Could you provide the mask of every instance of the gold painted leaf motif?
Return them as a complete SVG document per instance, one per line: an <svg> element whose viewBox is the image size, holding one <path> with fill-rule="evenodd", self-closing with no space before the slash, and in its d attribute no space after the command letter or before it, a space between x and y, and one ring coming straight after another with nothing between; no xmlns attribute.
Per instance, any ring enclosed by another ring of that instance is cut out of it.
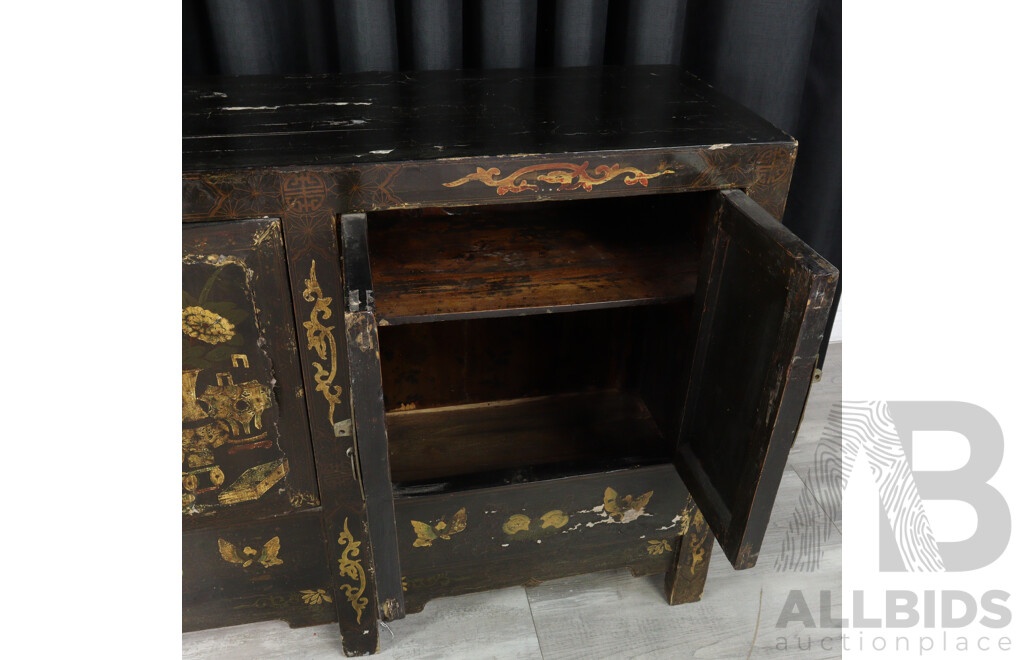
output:
<svg viewBox="0 0 1024 660"><path fill-rule="evenodd" d="M647 549L648 553L654 556L660 555L671 549L670 543L666 540L649 540Z"/></svg>
<svg viewBox="0 0 1024 660"><path fill-rule="evenodd" d="M315 590L300 590L300 594L303 602L309 605L318 605L325 602L332 603L333 601L330 595L323 589L317 589Z"/></svg>

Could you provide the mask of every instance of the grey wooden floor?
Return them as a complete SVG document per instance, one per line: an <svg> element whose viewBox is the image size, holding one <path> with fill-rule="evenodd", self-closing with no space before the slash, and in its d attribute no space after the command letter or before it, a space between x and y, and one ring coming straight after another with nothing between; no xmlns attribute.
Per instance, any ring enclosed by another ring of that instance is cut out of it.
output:
<svg viewBox="0 0 1024 660"><path fill-rule="evenodd" d="M380 659L473 658L696 658L839 658L839 642L830 642L830 629L805 629L798 623L775 627L791 590L799 590L817 620L821 591L831 595L832 616L839 617L841 584L841 509L835 492L822 485L817 465L827 461L830 445L821 441L831 407L841 400L841 343L830 346L822 381L813 387L801 430L792 450L757 566L747 571L734 571L716 544L704 596L700 603L670 607L665 602L661 576L633 579L627 571L606 572L548 582L534 588L514 588L431 601L423 612L392 623L382 634ZM223 659L343 657L336 625L291 630L284 622L269 622L183 634L183 658Z"/></svg>

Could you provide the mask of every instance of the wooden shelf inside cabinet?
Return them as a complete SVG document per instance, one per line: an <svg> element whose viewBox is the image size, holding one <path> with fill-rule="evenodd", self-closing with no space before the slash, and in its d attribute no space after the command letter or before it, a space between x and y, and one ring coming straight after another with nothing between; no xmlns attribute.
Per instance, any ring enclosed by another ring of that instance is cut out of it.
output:
<svg viewBox="0 0 1024 660"><path fill-rule="evenodd" d="M443 210L435 209L373 213L369 222L369 247L378 322L383 325L530 314L663 303L694 294L698 259L692 224L684 215L667 221L641 206L628 207L606 199L601 207L588 202Z"/></svg>
<svg viewBox="0 0 1024 660"><path fill-rule="evenodd" d="M387 413L392 481L399 483L419 483L475 475L508 473L516 469L558 465L566 471L584 471L587 466L600 465L602 469L613 469L617 462L626 465L670 460L670 450L642 400L633 394L610 390Z"/></svg>

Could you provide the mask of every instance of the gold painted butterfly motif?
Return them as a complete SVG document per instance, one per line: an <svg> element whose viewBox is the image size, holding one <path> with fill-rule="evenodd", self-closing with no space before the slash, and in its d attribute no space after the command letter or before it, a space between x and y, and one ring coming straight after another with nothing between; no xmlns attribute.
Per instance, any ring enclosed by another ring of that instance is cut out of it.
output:
<svg viewBox="0 0 1024 660"><path fill-rule="evenodd" d="M617 522L630 522L640 516L649 502L653 494L653 490L634 498L631 494L620 497L614 489L607 487L604 494L604 510Z"/></svg>
<svg viewBox="0 0 1024 660"><path fill-rule="evenodd" d="M278 556L280 549L280 538L275 536L264 544L260 552L246 545L240 553L234 545L222 539L218 539L220 554L225 561L235 564L240 564L244 567L249 567L255 560L266 568L284 563Z"/></svg>
<svg viewBox="0 0 1024 660"><path fill-rule="evenodd" d="M410 521L417 537L413 544L414 547L429 547L436 539L450 540L451 536L464 531L467 525L467 517L466 508L461 508L452 517L450 523L443 517L432 525L414 520Z"/></svg>

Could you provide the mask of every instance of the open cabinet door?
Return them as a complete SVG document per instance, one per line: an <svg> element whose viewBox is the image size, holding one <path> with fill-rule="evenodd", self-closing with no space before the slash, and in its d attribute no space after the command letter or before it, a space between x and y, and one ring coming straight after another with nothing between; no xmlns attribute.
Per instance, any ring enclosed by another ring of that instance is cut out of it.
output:
<svg viewBox="0 0 1024 660"><path fill-rule="evenodd" d="M695 297L693 356L674 461L677 468L722 547L736 569L750 568L755 564L790 449L796 434L816 364L816 353L822 337L838 279L838 271L740 190L719 192L714 215L706 235Z"/></svg>
<svg viewBox="0 0 1024 660"><path fill-rule="evenodd" d="M378 600L384 621L403 618L405 614L404 599L398 551L396 524L388 453L377 328L374 305L372 277L370 270L365 214L342 214L339 231L343 260L344 291L346 296L344 317L347 354L349 366L352 417L355 440L355 460L365 501L367 521L373 553Z"/></svg>

